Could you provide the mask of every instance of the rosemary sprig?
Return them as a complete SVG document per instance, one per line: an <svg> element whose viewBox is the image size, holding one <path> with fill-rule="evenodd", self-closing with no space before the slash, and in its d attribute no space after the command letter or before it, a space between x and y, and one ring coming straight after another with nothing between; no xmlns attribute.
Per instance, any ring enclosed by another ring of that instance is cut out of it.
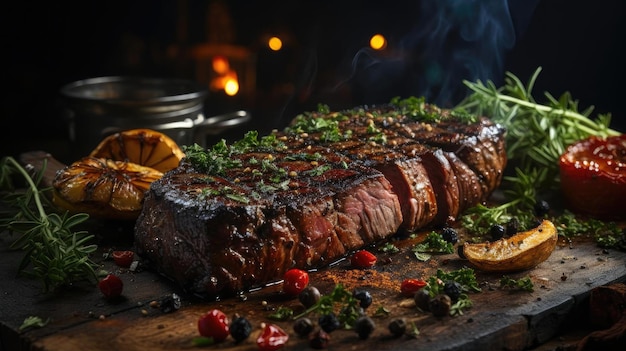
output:
<svg viewBox="0 0 626 351"><path fill-rule="evenodd" d="M559 158L569 144L592 135L605 137L622 133L609 128L611 116L607 114L592 117L593 106L579 112L578 103L567 91L558 98L545 91L546 103L541 103L536 100L532 91L541 69L539 66L526 85L511 72L506 73L504 86L498 87L491 81L463 82L471 90L471 94L458 105L455 110L487 116L507 129L506 144L509 163L515 170L515 176L504 177L502 186L504 190L507 202L503 205L491 208L483 206L471 209L466 216L473 216L464 222L473 224L474 231L479 225L474 219L477 215L483 224L494 224L532 209L536 202L538 194L556 190L559 183Z"/></svg>
<svg viewBox="0 0 626 351"><path fill-rule="evenodd" d="M19 266L18 273L41 280L44 292L48 292L77 281L84 280L96 281L95 265L88 256L97 249L96 245L88 244L94 237L85 231L73 231L74 227L86 221L89 215L82 213L69 216L67 212L61 215L54 213L47 213L46 208L49 204L45 195L45 191L50 190L38 188L46 165L32 176L12 157L5 157L0 162L0 177L2 188L2 199L5 206L0 224L0 232L15 232L22 235L11 244L11 249L20 249L26 252ZM21 175L26 184L26 189L21 193L17 193L11 179L15 175Z"/></svg>

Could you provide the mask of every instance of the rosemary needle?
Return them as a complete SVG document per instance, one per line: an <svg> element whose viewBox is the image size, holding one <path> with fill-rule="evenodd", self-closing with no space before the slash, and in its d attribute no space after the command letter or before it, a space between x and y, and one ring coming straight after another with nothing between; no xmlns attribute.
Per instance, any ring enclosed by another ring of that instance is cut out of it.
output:
<svg viewBox="0 0 626 351"><path fill-rule="evenodd" d="M22 235L11 244L11 249L20 249L26 252L18 270L21 274L41 280L45 292L83 280L96 281L95 265L88 256L96 250L97 246L89 243L94 237L85 231L73 231L74 227L84 222L90 217L86 214L82 213L69 216L67 212L61 215L47 212L44 203L47 199L44 195L45 189L39 189L38 185L41 180L45 166L32 177L13 157L5 157L0 162L0 183L3 187L2 199L9 208L9 212L4 214L3 218L0 222L0 231L16 232ZM14 190L10 178L16 173L22 176L26 183L26 188L23 193L7 192L6 190Z"/></svg>

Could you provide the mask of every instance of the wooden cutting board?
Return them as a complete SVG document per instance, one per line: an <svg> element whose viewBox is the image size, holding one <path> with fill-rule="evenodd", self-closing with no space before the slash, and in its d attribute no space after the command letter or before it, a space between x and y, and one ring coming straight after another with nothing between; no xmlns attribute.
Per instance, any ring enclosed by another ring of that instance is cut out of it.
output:
<svg viewBox="0 0 626 351"><path fill-rule="evenodd" d="M480 350L493 349L522 350L542 344L576 321L582 323L585 311L584 305L592 288L626 280L626 252L604 251L591 243L564 245L560 243L549 259L532 270L511 275L515 279L530 276L535 288L533 292L504 290L498 285L502 275L476 272L483 291L469 295L474 305L461 316L438 318L419 310L408 300L399 294L400 281L409 277L426 278L440 269L450 271L466 266L467 262L454 255L435 256L428 262L417 261L407 250L388 256L379 254L379 260L387 262L378 264L371 270L354 270L344 261L334 267L311 273L311 284L317 286L323 294L329 293L338 281L348 287L365 287L373 294L373 303L366 312L371 316L380 305L389 310L389 316L373 317L377 327L369 339L361 341L353 330L340 330L333 332L329 349L359 348L383 350ZM262 322L274 322L292 334L286 349L309 348L308 341L297 337L292 331L292 321L272 321L268 316L278 307L289 307L298 313L302 308L296 299L286 299L279 291L279 285L262 289L239 297L225 298L220 301L205 301L187 295L171 282L149 270L130 271L121 269L109 260L102 261L102 269L118 273L124 282L123 298L116 301L106 301L95 286L79 286L51 295L42 294L38 282L22 277L16 277L16 270L23 253L8 249L11 237L2 233L0 244L0 279L2 283L0 317L3 350L26 350L32 347L37 350L55 351L90 350L180 350L196 349L192 341L198 334L196 323L201 313L217 307L230 316L236 313L249 319L255 328L251 337L237 345L230 339L208 349L256 350L255 339ZM392 338L387 329L388 322L400 316L415 324L419 334L413 337ZM151 306L151 302L171 299L176 293L181 299L181 308L168 313ZM29 315L51 320L45 327L18 331L19 326ZM110 249L132 249L132 245L100 245L100 255Z"/></svg>
<svg viewBox="0 0 626 351"><path fill-rule="evenodd" d="M371 270L354 270L345 261L310 274L312 283L324 294L330 293L338 282L350 289L360 287L368 289L373 295L373 303L365 312L375 320L376 330L367 340L361 340L353 330L339 330L332 332L328 349L423 350L526 350L542 344L565 330L585 323L588 296L594 287L626 281L626 252L600 249L592 242L560 243L549 259L532 270L509 275L513 279L529 277L534 285L534 292L502 289L499 282L503 275L475 272L483 291L469 295L474 305L460 316L439 318L417 309L411 300L400 296L400 282L406 278L429 278L438 270L451 271L470 265L455 254L434 256L427 262L419 262L409 250L415 239L406 239L395 244L402 250L394 254L378 254L378 264ZM255 341L262 323L276 323L290 333L290 339L284 349L311 349L307 340L297 337L293 331L293 321L274 321L268 316L279 307L290 307L297 313L303 309L297 299L285 298L280 292L280 285L271 286L236 297L224 298L219 301L207 301L187 294L175 284L146 267L133 271L117 267L112 260L103 260L104 255L108 250L132 249L132 223L114 223L92 222L92 232L102 238L95 259L103 270L117 273L124 282L123 298L113 301L105 300L95 286L80 285L52 294L43 294L37 281L16 275L23 252L10 250L9 245L16 238L6 233L0 234L0 276L2 296L0 300L0 350L28 350L63 351L86 350L183 350L198 349L192 341L199 336L196 323L201 314L213 308L222 309L229 317L238 314L250 319L254 327L251 337L236 345L231 338L203 349L240 350L258 350ZM416 327L417 335L392 338L387 328L391 320L402 317ZM37 316L50 321L43 327L19 331L20 324L29 316ZM181 300L180 308L170 312L157 307L158 303L171 301L175 295ZM373 316L381 306L390 312L385 316Z"/></svg>

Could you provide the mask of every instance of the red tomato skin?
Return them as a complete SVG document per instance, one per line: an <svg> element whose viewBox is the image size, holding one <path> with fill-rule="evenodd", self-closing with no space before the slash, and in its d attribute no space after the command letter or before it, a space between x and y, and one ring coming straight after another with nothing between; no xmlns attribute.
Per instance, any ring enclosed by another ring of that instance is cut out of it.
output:
<svg viewBox="0 0 626 351"><path fill-rule="evenodd" d="M117 276L112 274L108 274L107 276L98 282L98 286L103 295L107 298L112 298L119 297L123 290L123 281Z"/></svg>
<svg viewBox="0 0 626 351"><path fill-rule="evenodd" d="M228 337L229 333L229 327L230 323L228 317L221 310L217 309L213 309L199 317L197 324L199 332L201 336L213 338L214 342L220 342L224 340Z"/></svg>
<svg viewBox="0 0 626 351"><path fill-rule="evenodd" d="M413 297L417 291L418 291L427 285L427 282L422 279L419 279L410 278L403 280L401 284L401 294L406 297Z"/></svg>
<svg viewBox="0 0 626 351"><path fill-rule="evenodd" d="M560 176L561 187L566 207L576 213L606 220L617 220L626 219L626 207L624 203L626 196L626 133L619 136L606 138L592 137L584 139L569 146L559 160Z"/></svg>
<svg viewBox="0 0 626 351"><path fill-rule="evenodd" d="M283 287L283 291L287 294L292 296L296 296L300 294L307 286L309 282L309 274L305 271L296 268L292 268L287 271L284 276Z"/></svg>
<svg viewBox="0 0 626 351"><path fill-rule="evenodd" d="M112 256L114 261L119 267L128 268L132 264L134 257L134 251L124 250L122 251L114 251L112 252Z"/></svg>
<svg viewBox="0 0 626 351"><path fill-rule="evenodd" d="M370 268L374 266L377 261L377 257L369 251L365 250L360 250L356 252L351 256L351 265L356 268Z"/></svg>
<svg viewBox="0 0 626 351"><path fill-rule="evenodd" d="M256 341L258 347L260 351L273 351L277 350L281 348L287 343L289 339L289 335L282 329L278 326L274 324L268 323L265 327L262 332L258 337Z"/></svg>

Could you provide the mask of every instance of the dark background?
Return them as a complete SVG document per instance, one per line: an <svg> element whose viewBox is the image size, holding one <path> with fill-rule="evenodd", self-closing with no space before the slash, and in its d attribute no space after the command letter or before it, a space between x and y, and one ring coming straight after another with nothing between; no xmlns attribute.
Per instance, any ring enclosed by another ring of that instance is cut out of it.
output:
<svg viewBox="0 0 626 351"><path fill-rule="evenodd" d="M534 89L538 98L545 90L556 96L569 91L582 108L595 105L594 113L613 113L613 128L626 130L626 119L624 106L625 56L624 21L626 17L624 1L608 0L584 1L580 0L386 1L364 3L360 1L221 1L112 0L107 1L53 2L30 3L11 1L3 6L2 19L3 90L1 108L2 130L0 154L6 155L34 149L63 153L67 147L67 130L60 112L64 104L58 92L62 85L84 78L112 75L131 75L196 79L195 64L187 53L196 45L209 42L229 44L244 47L255 55L256 79L254 92L245 99L232 102L218 95L211 96L205 108L208 114L243 108L252 111L253 121L242 128L266 130L281 127L296 114L324 103L335 109L365 104L385 103L393 96L422 96L444 107L451 106L467 93L462 80L490 79L499 84L506 70L525 80L540 66L544 68ZM365 49L370 36L376 32L384 33L390 42L383 53L372 53ZM270 33L285 37L285 49L278 53L268 52L262 42ZM227 16L210 17L208 8L217 2L228 10Z"/></svg>

